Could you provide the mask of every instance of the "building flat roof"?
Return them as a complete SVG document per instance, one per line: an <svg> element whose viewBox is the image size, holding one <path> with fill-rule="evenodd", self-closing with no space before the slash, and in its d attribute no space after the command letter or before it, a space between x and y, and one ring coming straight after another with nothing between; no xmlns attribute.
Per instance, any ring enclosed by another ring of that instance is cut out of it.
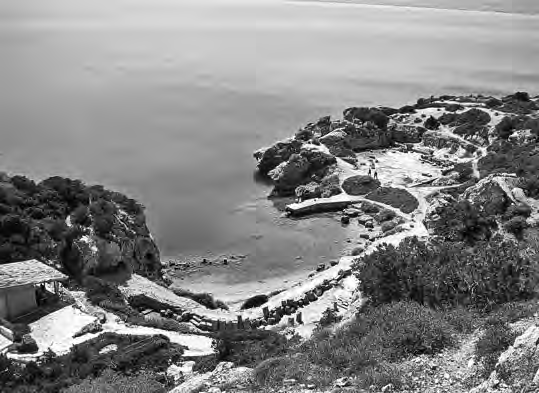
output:
<svg viewBox="0 0 539 393"><path fill-rule="evenodd" d="M68 278L68 277L54 268L36 260L29 260L25 261L4 264L0 264L0 289L8 288L27 285L45 283L53 281L60 281Z"/></svg>

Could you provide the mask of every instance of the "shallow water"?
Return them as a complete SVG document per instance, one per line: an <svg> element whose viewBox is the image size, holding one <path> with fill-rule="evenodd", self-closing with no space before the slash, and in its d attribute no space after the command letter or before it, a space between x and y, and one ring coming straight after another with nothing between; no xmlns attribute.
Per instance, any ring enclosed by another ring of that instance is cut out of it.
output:
<svg viewBox="0 0 539 393"><path fill-rule="evenodd" d="M231 253L249 254L239 267L218 272L210 281L224 283L269 280L286 272L308 271L326 255L326 261L339 255L341 242L346 236L337 221L323 216L304 221L285 221L266 197L271 187L254 181L252 151L292 133L302 124L329 113L337 114L348 105L401 105L432 94L465 93L506 94L520 89L539 93L539 16L335 4L301 3L276 0L21 0L0 3L0 163L5 171L26 173L38 178L56 174L77 177L124 191L144 203L155 236L165 256ZM192 276L192 285L198 287L210 282L207 275Z"/></svg>

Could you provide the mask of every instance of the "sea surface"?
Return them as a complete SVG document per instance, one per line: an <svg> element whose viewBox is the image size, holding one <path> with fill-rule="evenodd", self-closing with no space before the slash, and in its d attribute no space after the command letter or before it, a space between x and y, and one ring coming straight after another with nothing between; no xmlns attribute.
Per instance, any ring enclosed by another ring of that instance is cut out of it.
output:
<svg viewBox="0 0 539 393"><path fill-rule="evenodd" d="M148 221L164 256L185 259L234 254L246 255L242 262L196 274L181 281L181 285L198 290L205 288L225 297L235 296L234 284L247 284L250 292L264 291L269 281L285 286L283 275L303 277L317 264L338 257L347 234L336 219L322 216L298 221L284 219L272 201L266 199L272 187L255 179L253 150L290 135L302 125L326 114L339 115L345 107L355 105L403 105L432 94L455 93L507 94L519 89L539 94L539 15L536 1L432 1L439 9L423 8L420 0L367 1L378 5L272 0L0 0L0 169L10 173L23 173L38 179L58 174L117 189L141 201L147 208ZM466 7L474 12L451 9Z"/></svg>

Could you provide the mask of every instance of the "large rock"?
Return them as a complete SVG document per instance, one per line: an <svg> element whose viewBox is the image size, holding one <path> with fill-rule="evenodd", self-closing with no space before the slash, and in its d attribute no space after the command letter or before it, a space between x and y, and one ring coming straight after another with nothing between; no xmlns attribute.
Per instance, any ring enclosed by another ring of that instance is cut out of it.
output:
<svg viewBox="0 0 539 393"><path fill-rule="evenodd" d="M299 154L293 154L287 161L283 162L269 172L269 176L275 183L274 194L281 195L291 195L298 186L308 183L310 179L321 183L329 168L336 163L336 157L314 148L310 148L304 147ZM316 191L312 187L309 187L299 192L308 194L312 191ZM322 193L323 189L319 191Z"/></svg>
<svg viewBox="0 0 539 393"><path fill-rule="evenodd" d="M483 179L473 186L467 189L462 196L462 199L466 199L472 203L475 206L489 215L499 215L504 213L512 201L511 185L506 185L508 181L501 177L502 176L490 175L484 179ZM509 182L513 183L517 180L511 180Z"/></svg>
<svg viewBox="0 0 539 393"><path fill-rule="evenodd" d="M302 184L305 180L310 168L309 161L305 158L298 154L294 154L289 159L289 160L280 164L275 168L269 172L269 176L273 180L276 194L283 195L294 192L295 188Z"/></svg>
<svg viewBox="0 0 539 393"><path fill-rule="evenodd" d="M426 129L420 126L412 125L408 125L397 123L395 123L390 126L393 141L400 143L418 143L422 141L422 136L426 130Z"/></svg>
<svg viewBox="0 0 539 393"><path fill-rule="evenodd" d="M364 175L357 175L345 179L342 185L342 188L347 194L356 196L361 195L365 195L379 187L380 187L381 183L375 179L370 176Z"/></svg>
<svg viewBox="0 0 539 393"><path fill-rule="evenodd" d="M253 154L258 163L258 168L261 173L266 174L275 168L280 164L286 161L294 154L299 153L303 142L292 138L286 140L280 141L269 147L258 150Z"/></svg>
<svg viewBox="0 0 539 393"><path fill-rule="evenodd" d="M152 278L160 278L162 273L159 250L146 225L145 219L143 214L135 216L124 211L118 206L118 213L112 216L112 224L109 232L105 235L96 230L96 221L92 223L90 227L86 228L81 236L73 240L71 247L74 254L78 254L77 262L78 266L71 266L73 274L76 270L79 275L85 276L101 272L113 271L124 268L131 272ZM67 221L68 226L73 226L70 217Z"/></svg>
<svg viewBox="0 0 539 393"><path fill-rule="evenodd" d="M333 131L321 138L320 142L327 146L331 153L340 156L351 156L350 151L359 151L382 148L390 146L392 142L391 131L384 129L377 128L373 123L367 123L363 125L348 124L344 127Z"/></svg>
<svg viewBox="0 0 539 393"><path fill-rule="evenodd" d="M532 392L539 391L539 327L534 325L528 328L521 336L517 337L513 345L500 355L494 370L486 381L469 392L472 393L491 393L504 391L502 387L500 386L502 382L512 388L521 389L526 385L528 389L521 391Z"/></svg>

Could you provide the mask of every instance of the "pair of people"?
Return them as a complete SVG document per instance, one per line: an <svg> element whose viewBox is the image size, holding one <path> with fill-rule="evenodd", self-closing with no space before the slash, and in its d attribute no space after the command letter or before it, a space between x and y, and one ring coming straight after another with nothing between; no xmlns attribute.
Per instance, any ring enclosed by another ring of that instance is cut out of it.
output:
<svg viewBox="0 0 539 393"><path fill-rule="evenodd" d="M378 175L375 167L374 164L371 168L370 166L369 169L368 175L371 176L373 168L374 170L374 179L378 180Z"/></svg>

